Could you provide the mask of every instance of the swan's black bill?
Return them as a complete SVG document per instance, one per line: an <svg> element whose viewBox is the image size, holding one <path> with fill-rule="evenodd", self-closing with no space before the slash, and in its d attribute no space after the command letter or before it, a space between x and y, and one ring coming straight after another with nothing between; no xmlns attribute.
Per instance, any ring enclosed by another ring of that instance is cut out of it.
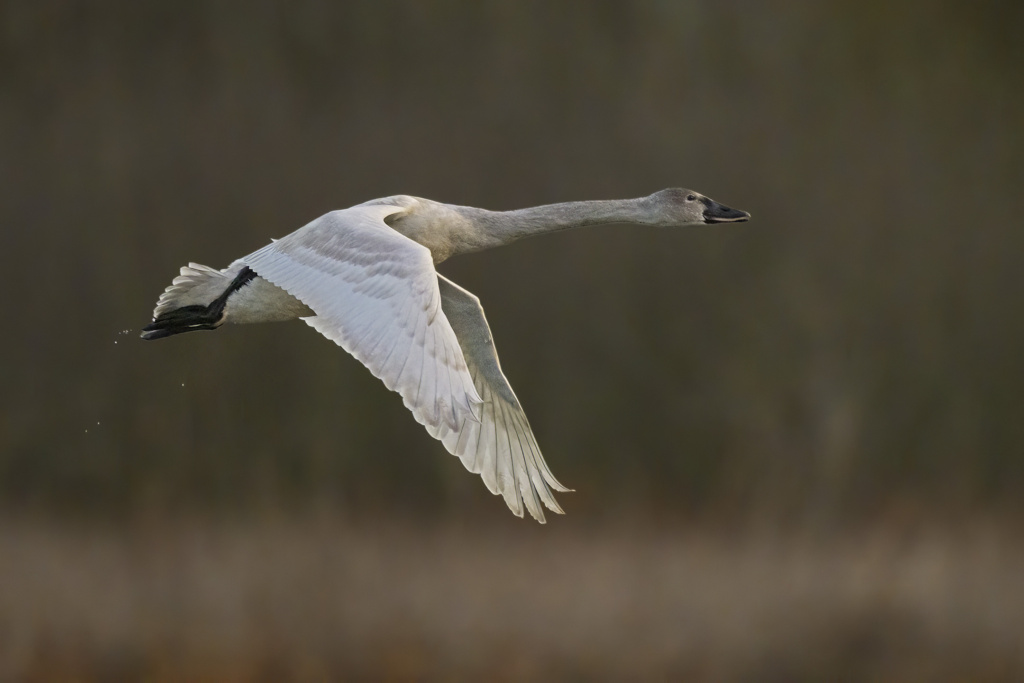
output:
<svg viewBox="0 0 1024 683"><path fill-rule="evenodd" d="M703 202L706 208L703 213L704 223L743 222L749 220L750 214L744 211L727 207L707 198L703 198Z"/></svg>

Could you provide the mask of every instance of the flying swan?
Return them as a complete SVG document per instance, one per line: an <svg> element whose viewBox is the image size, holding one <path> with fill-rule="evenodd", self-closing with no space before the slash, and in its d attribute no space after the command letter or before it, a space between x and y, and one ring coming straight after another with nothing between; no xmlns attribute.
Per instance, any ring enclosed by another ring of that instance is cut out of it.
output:
<svg viewBox="0 0 1024 683"><path fill-rule="evenodd" d="M438 273L434 267L450 257L508 244L527 236L598 224L627 223L666 227L746 221L750 214L722 205L694 191L675 188L637 199L570 202L502 212L446 204L405 195L381 198L327 214L220 270L190 262L159 297L151 323L144 328L142 339L153 340L185 332L216 329L223 324L281 321L299 318L354 356L390 389L399 393L414 417L496 495L500 493L513 513L522 518L524 507L540 523L546 522L542 506L563 514L551 491L569 491L552 474L543 458L525 414L499 364L490 330L478 297Z"/></svg>

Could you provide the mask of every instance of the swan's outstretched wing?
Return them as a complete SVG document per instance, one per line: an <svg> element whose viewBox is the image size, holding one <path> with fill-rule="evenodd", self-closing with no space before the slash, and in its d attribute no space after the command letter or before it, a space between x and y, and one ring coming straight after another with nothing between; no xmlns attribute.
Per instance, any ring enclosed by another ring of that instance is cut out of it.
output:
<svg viewBox="0 0 1024 683"><path fill-rule="evenodd" d="M484 401L480 421L465 420L456 428L444 423L428 429L432 435L441 440L449 451L458 456L469 470L480 474L491 492L503 495L509 507L520 517L523 513L523 503L534 518L543 523L545 519L541 502L556 513L563 513L549 487L559 491L569 490L557 481L545 463L521 405L501 370L490 330L478 297L438 274L442 309L457 337L477 390Z"/></svg>
<svg viewBox="0 0 1024 683"><path fill-rule="evenodd" d="M417 420L433 433L445 426L453 430L477 421L481 402L457 339L441 307L440 293L430 251L385 225L383 218L403 209L385 205L364 205L326 214L293 233L241 259L261 277L292 294L317 314L302 319L357 358L390 389L398 392Z"/></svg>

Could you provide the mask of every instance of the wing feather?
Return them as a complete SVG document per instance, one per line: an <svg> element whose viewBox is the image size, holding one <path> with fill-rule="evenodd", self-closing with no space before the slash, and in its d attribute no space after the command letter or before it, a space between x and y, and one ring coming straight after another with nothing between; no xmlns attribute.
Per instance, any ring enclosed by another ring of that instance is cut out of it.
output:
<svg viewBox="0 0 1024 683"><path fill-rule="evenodd" d="M487 387L483 394L485 402L482 411L483 417L478 436L478 445L480 456L479 471L485 484L492 493L497 495L503 492L499 485L498 466L496 455L496 444L493 436L495 427L494 422L494 404L491 398L491 388Z"/></svg>
<svg viewBox="0 0 1024 683"><path fill-rule="evenodd" d="M540 506L540 502L531 482L530 474L513 417L508 403L503 402L500 409L503 414L502 425L508 442L515 479L515 484L526 508L535 519L544 520L544 514Z"/></svg>
<svg viewBox="0 0 1024 683"><path fill-rule="evenodd" d="M430 429L436 429L440 420L456 424L475 419L474 412L481 402L449 322L441 310L439 286L429 250L398 233L384 223L384 217L404 209L388 205L364 205L324 215L294 233L272 243L241 260L263 278L285 290L306 304L317 315L306 318L306 322L357 358L390 389L398 392L416 419ZM452 352L439 355L438 346L447 343ZM455 376L461 380L438 380Z"/></svg>
<svg viewBox="0 0 1024 683"><path fill-rule="evenodd" d="M469 371L469 377L484 402L479 421L463 421L458 429L445 429L437 434L448 450L458 457L469 470L480 474L490 492L503 496L507 504L515 514L522 515L524 508L538 521L544 522L543 506L559 514L563 513L551 490L569 491L554 478L544 460L524 411L500 368L489 327L478 299L470 293L438 274L442 308L454 331Z"/></svg>
<svg viewBox="0 0 1024 683"><path fill-rule="evenodd" d="M515 466L504 418L503 409L504 405L500 402L492 402L489 406L489 413L492 417L490 438L495 445L495 457L498 487L502 493L507 504L518 517L523 515L523 504L522 495L516 481Z"/></svg>
<svg viewBox="0 0 1024 683"><path fill-rule="evenodd" d="M567 491L550 473L525 414L500 367L487 323L477 298L436 273L429 250L388 227L383 218L404 208L388 205L362 205L324 216L240 260L265 279L296 297L316 314L303 320L365 364L387 387L401 394L403 402L421 424L471 471L479 473L490 492L502 496L510 509L520 517L526 511L544 523L544 506L560 514L562 510L550 490Z"/></svg>
<svg viewBox="0 0 1024 683"><path fill-rule="evenodd" d="M532 505L530 509L532 515L536 518L544 518L544 513L541 505L542 497L536 485L539 477L538 469L528 445L528 441L524 435L521 422L510 408L509 411L509 422L516 437L515 444L521 465L519 472L520 484L521 489L529 489L530 495L529 499Z"/></svg>
<svg viewBox="0 0 1024 683"><path fill-rule="evenodd" d="M442 397L440 406L446 427L445 431L454 430L458 427L455 405L446 404L443 397L448 396L455 397L456 381L453 375L455 357L449 339L441 336L440 340L444 371L440 377L441 381L438 386L438 393Z"/></svg>
<svg viewBox="0 0 1024 683"><path fill-rule="evenodd" d="M437 361L436 348L436 332L431 324L425 331L424 338L424 352L417 396L417 404L426 407L428 419L426 425L440 425L437 402L439 398L436 392L436 380L439 370L433 361Z"/></svg>

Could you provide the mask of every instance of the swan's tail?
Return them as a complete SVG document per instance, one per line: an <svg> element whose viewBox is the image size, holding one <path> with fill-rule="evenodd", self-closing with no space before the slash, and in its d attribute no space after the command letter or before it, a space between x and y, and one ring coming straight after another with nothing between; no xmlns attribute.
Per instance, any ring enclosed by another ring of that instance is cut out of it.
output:
<svg viewBox="0 0 1024 683"><path fill-rule="evenodd" d="M233 266L224 271L216 270L200 264L191 263L180 269L180 274L160 296L153 314L153 322L143 328L142 338L146 340L158 339L186 332L217 329L224 321L224 310L229 296L254 278L256 274L246 266L235 272Z"/></svg>

